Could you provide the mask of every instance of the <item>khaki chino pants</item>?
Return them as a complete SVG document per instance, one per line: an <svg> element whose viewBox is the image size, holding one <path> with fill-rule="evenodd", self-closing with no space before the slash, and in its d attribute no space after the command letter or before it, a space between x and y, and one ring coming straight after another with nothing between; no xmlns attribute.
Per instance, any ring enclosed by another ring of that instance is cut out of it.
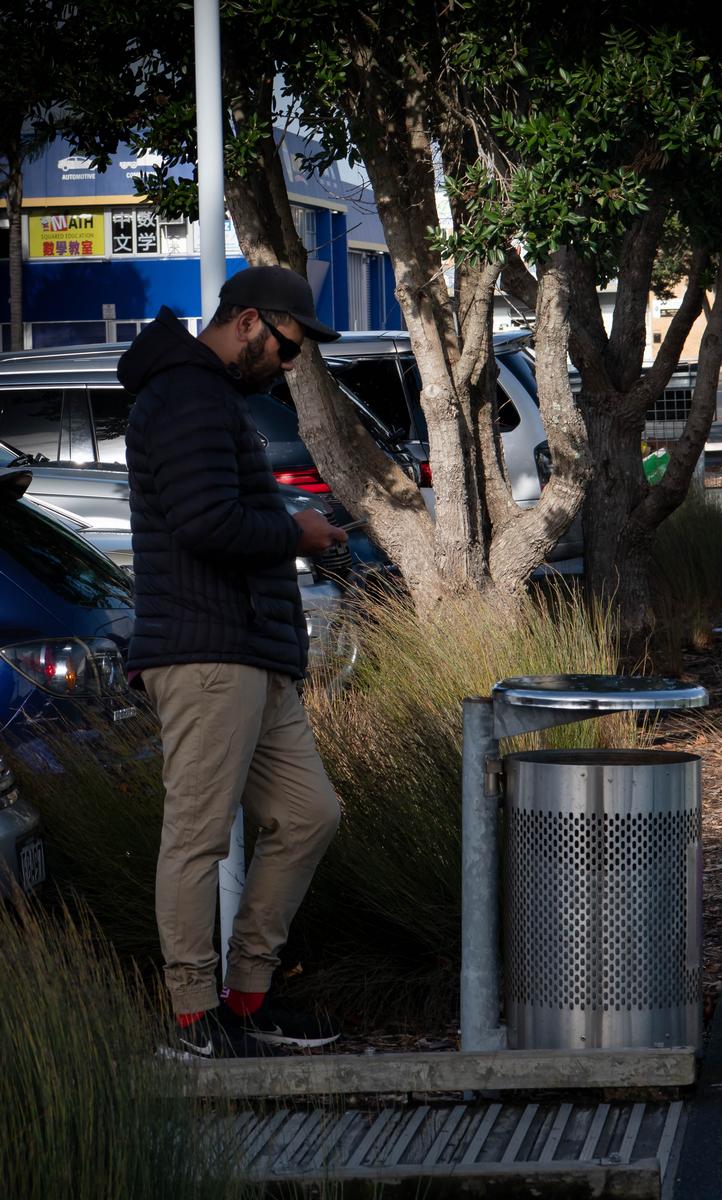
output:
<svg viewBox="0 0 722 1200"><path fill-rule="evenodd" d="M339 825L339 805L320 759L294 682L287 676L244 665L227 663L192 663L143 670L142 679L161 722L166 797L156 883L156 911L166 978L175 1013L213 1008L218 1002L215 972L218 958L213 946L218 883L218 863L228 855L232 825L240 802L259 832L229 944L225 985L242 991L267 991L291 922L307 890L317 866Z"/></svg>

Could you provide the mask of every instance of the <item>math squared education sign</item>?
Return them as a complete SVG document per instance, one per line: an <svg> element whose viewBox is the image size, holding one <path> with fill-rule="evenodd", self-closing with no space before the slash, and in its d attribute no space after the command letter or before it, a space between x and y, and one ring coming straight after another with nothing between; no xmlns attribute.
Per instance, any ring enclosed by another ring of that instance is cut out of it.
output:
<svg viewBox="0 0 722 1200"><path fill-rule="evenodd" d="M69 212L29 216L29 258L34 259L73 259L102 256L104 252L104 217L102 212L90 213Z"/></svg>

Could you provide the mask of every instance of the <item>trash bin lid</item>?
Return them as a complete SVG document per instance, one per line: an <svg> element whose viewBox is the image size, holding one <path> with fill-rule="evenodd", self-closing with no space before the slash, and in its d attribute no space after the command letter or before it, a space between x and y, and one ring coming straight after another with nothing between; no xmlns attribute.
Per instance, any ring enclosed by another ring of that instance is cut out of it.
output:
<svg viewBox="0 0 722 1200"><path fill-rule="evenodd" d="M603 712L634 710L658 710L700 707L707 705L709 697L706 689L698 685L686 685L675 679L616 675L572 674L517 677L500 680L492 687L492 697L506 705L565 710L583 710Z"/></svg>

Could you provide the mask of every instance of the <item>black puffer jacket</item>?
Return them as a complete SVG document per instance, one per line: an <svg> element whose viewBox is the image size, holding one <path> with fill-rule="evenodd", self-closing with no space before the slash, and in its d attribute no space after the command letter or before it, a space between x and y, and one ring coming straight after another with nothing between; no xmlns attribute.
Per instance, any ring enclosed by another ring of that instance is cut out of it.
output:
<svg viewBox="0 0 722 1200"><path fill-rule="evenodd" d="M137 617L129 652L130 670L186 662L237 662L301 677L306 667L307 636L294 563L300 529L287 512L239 384L212 350L190 334L165 306L154 322L144 329L119 362L118 379L137 398L131 412L127 440Z"/></svg>

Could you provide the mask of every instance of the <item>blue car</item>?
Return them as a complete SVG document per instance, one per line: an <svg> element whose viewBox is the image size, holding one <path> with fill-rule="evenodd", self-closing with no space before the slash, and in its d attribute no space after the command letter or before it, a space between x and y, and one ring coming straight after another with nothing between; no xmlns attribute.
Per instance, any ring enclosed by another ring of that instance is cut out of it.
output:
<svg viewBox="0 0 722 1200"><path fill-rule="evenodd" d="M124 660L133 620L132 584L129 575L84 541L22 498L31 474L18 469L0 471L0 790L0 894L8 891L11 876L28 892L44 878L44 857L36 813L18 791L10 774L2 775L8 763L21 760L34 771L62 771L53 749L54 735L66 727L73 738L94 740L102 758L103 730L134 716L137 710L125 676Z"/></svg>

